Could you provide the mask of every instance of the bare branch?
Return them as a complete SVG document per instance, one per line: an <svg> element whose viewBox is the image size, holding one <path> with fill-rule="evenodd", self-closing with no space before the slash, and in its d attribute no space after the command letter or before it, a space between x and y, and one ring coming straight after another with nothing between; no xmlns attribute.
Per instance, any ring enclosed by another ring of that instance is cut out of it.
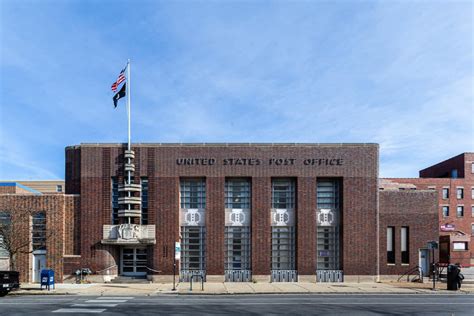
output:
<svg viewBox="0 0 474 316"><path fill-rule="evenodd" d="M31 218L37 212L28 210L15 210L14 212L8 213L10 215L1 218L0 223L0 247L8 253L10 260L11 269L16 269L16 258L18 253L26 254L34 252L31 246L32 244L32 234L33 228ZM44 231L44 236L41 236L46 246L47 241L53 236L53 231ZM28 235L21 234L22 231L28 231ZM2 211L0 215L5 215Z"/></svg>

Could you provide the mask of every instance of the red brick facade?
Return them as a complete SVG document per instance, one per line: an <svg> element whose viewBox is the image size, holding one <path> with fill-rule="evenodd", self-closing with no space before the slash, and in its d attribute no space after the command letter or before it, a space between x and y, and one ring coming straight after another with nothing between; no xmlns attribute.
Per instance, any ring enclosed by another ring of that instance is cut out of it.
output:
<svg viewBox="0 0 474 316"><path fill-rule="evenodd" d="M206 223L206 262L208 275L223 275L224 263L224 184L226 177L245 177L251 179L252 195L252 275L269 275L271 262L271 231L270 220L271 198L271 180L275 177L289 177L297 180L297 268L300 275L315 275L315 231L316 183L318 178L340 178L343 184L343 223L343 245L342 264L345 275L363 275L372 276L376 275L377 255L376 241L378 154L378 146L374 144L324 145L240 145L236 144L198 145L144 145L132 146L135 153L136 177L149 177L149 224L156 224L156 245L152 247L153 253L149 262L153 270L160 270L163 275L168 275L172 272L174 243L179 237L179 180L184 177L201 177L206 179L207 194ZM123 145L100 145L69 146L66 150L66 193L81 194L81 248L82 264L95 271L119 264L119 252L116 246L101 245L103 225L110 224L111 210L110 180L113 175L123 179ZM196 158L215 159L215 165L177 165L177 158ZM259 165L224 165L224 160L230 158L251 158L260 161ZM278 166L276 159L288 159Z"/></svg>
<svg viewBox="0 0 474 316"><path fill-rule="evenodd" d="M26 212L33 214L37 212L45 212L46 216L46 229L48 233L48 237L46 243L46 266L56 271L56 280L62 283L63 277L64 255L75 255L75 240L79 240L78 232L75 228L74 224L75 220L74 216L79 207L80 200L78 195L61 195L57 194L45 195L0 194L0 211L9 212L12 216L12 221L21 221L20 225L15 226L18 230L18 241L21 242L31 240L31 219L24 218L18 219L16 214L26 214ZM18 254L17 265L22 282L28 282L32 280L32 263L31 246L27 246Z"/></svg>

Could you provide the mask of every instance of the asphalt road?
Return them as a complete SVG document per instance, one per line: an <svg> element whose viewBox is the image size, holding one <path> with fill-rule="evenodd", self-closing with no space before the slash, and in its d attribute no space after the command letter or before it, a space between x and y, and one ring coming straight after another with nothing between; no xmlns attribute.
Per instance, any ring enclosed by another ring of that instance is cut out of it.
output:
<svg viewBox="0 0 474 316"><path fill-rule="evenodd" d="M144 296L101 296L62 296L56 295L34 296L8 296L0 299L0 315L88 315L92 314L111 315L168 315L172 314L189 315L199 315L212 314L216 315L231 314L257 315L262 314L285 315L434 315L474 315L474 295L459 294L453 295L355 295L238 295L200 296L196 295L188 296L180 295Z"/></svg>

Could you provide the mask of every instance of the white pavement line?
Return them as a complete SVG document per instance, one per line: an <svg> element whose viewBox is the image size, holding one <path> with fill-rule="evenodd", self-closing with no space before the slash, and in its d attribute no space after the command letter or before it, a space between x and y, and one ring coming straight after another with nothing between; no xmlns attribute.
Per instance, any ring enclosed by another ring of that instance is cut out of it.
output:
<svg viewBox="0 0 474 316"><path fill-rule="evenodd" d="M238 302L226 302L235 306L270 305L285 305L289 306L296 305L342 305L346 306L351 305L365 305L369 306L380 305L399 305L403 306L418 305L424 305L428 306L435 305L474 305L474 303L461 302L455 303L387 303L381 303L361 302L359 303L355 302L351 303L337 302L328 303L330 302L298 302L294 303L288 302ZM187 302L159 302L159 305L168 306L188 306ZM212 301L214 302L192 303L196 305L202 306L209 305L223 304L225 302ZM134 305L150 305L150 302L134 302Z"/></svg>
<svg viewBox="0 0 474 316"><path fill-rule="evenodd" d="M100 296L102 297L97 297L97 299L114 299L127 300L134 299L134 297L117 296L115 297L109 296L111 297L107 296Z"/></svg>
<svg viewBox="0 0 474 316"><path fill-rule="evenodd" d="M77 308L71 308L65 309L67 308L61 308L63 309L59 309L52 312L55 313L101 313L107 309L95 309Z"/></svg>
<svg viewBox="0 0 474 316"><path fill-rule="evenodd" d="M90 303L88 304L82 304L78 303L80 304L74 304L70 306L75 307L115 307L119 304L107 304L109 303L99 304Z"/></svg>
<svg viewBox="0 0 474 316"><path fill-rule="evenodd" d="M110 299L112 300L104 299L97 299L93 300L87 300L86 303L124 303L128 301L126 300L116 300Z"/></svg>

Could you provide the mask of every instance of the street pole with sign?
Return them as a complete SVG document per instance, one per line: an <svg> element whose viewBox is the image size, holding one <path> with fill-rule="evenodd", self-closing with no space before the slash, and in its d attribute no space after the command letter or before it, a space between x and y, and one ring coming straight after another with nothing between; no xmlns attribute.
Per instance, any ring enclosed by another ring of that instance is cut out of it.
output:
<svg viewBox="0 0 474 316"><path fill-rule="evenodd" d="M436 290L436 276L435 257L435 249L438 249L438 242L434 241L429 241L428 244L428 249L430 249L432 250L431 254L432 260L432 270L433 286L432 291Z"/></svg>
<svg viewBox="0 0 474 316"><path fill-rule="evenodd" d="M172 291L176 291L176 281L175 283L176 270L177 260L180 260L181 247L180 242L175 242L174 254L173 271L173 287Z"/></svg>

